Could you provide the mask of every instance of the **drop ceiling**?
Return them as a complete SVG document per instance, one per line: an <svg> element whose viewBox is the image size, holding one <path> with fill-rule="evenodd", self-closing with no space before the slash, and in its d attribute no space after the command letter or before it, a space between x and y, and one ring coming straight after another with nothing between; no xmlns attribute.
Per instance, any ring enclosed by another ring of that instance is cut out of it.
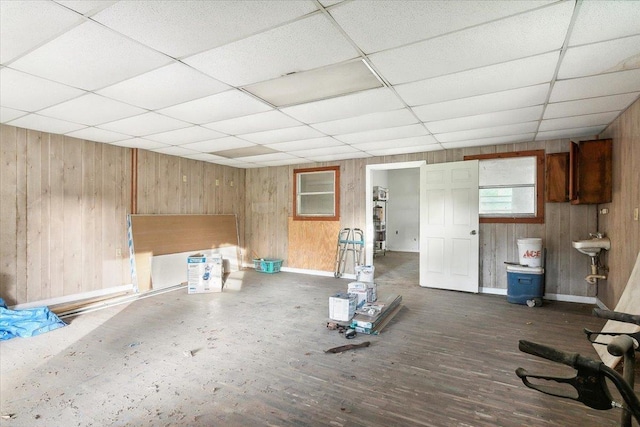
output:
<svg viewBox="0 0 640 427"><path fill-rule="evenodd" d="M109 144L142 149L241 168L266 167L561 138L575 138L598 134L640 96L640 1L448 1L331 1L212 1L0 0L0 123Z"/></svg>

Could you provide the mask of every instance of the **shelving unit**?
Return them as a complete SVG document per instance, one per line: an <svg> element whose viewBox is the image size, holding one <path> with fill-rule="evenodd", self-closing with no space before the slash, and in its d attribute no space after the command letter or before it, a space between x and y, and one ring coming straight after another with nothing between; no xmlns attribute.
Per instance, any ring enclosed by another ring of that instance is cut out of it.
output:
<svg viewBox="0 0 640 427"><path fill-rule="evenodd" d="M374 203L373 212L374 234L374 256L379 254L386 255L386 231L387 211L388 189L381 187L374 187L373 198Z"/></svg>

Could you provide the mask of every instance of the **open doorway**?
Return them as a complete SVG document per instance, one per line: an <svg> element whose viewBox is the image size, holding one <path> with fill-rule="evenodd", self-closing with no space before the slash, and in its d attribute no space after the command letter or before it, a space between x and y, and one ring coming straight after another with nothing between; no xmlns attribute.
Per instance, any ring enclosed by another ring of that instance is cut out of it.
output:
<svg viewBox="0 0 640 427"><path fill-rule="evenodd" d="M366 264L376 266L376 277L384 276L386 281L399 281L419 283L420 225L420 192L421 174L426 164L424 161L373 165L367 165L366 170L366 209L367 213L366 228ZM388 200L374 200L374 186L388 189Z"/></svg>

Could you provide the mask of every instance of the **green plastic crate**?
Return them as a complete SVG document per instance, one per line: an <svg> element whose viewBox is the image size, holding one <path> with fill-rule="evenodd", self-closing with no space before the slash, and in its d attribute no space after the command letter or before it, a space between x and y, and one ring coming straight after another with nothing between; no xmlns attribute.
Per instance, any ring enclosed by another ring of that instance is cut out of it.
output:
<svg viewBox="0 0 640 427"><path fill-rule="evenodd" d="M254 267L257 272L268 273L278 273L282 265L283 260L277 259L254 259Z"/></svg>

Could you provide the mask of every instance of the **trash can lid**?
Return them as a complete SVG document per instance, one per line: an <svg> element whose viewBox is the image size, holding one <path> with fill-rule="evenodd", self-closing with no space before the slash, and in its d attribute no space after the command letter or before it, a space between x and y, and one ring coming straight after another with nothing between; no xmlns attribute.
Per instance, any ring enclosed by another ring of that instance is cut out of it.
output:
<svg viewBox="0 0 640 427"><path fill-rule="evenodd" d="M514 272L530 274L543 274L544 272L544 268L542 267L532 267L520 265L516 265L508 264L506 268L507 268L507 272Z"/></svg>

